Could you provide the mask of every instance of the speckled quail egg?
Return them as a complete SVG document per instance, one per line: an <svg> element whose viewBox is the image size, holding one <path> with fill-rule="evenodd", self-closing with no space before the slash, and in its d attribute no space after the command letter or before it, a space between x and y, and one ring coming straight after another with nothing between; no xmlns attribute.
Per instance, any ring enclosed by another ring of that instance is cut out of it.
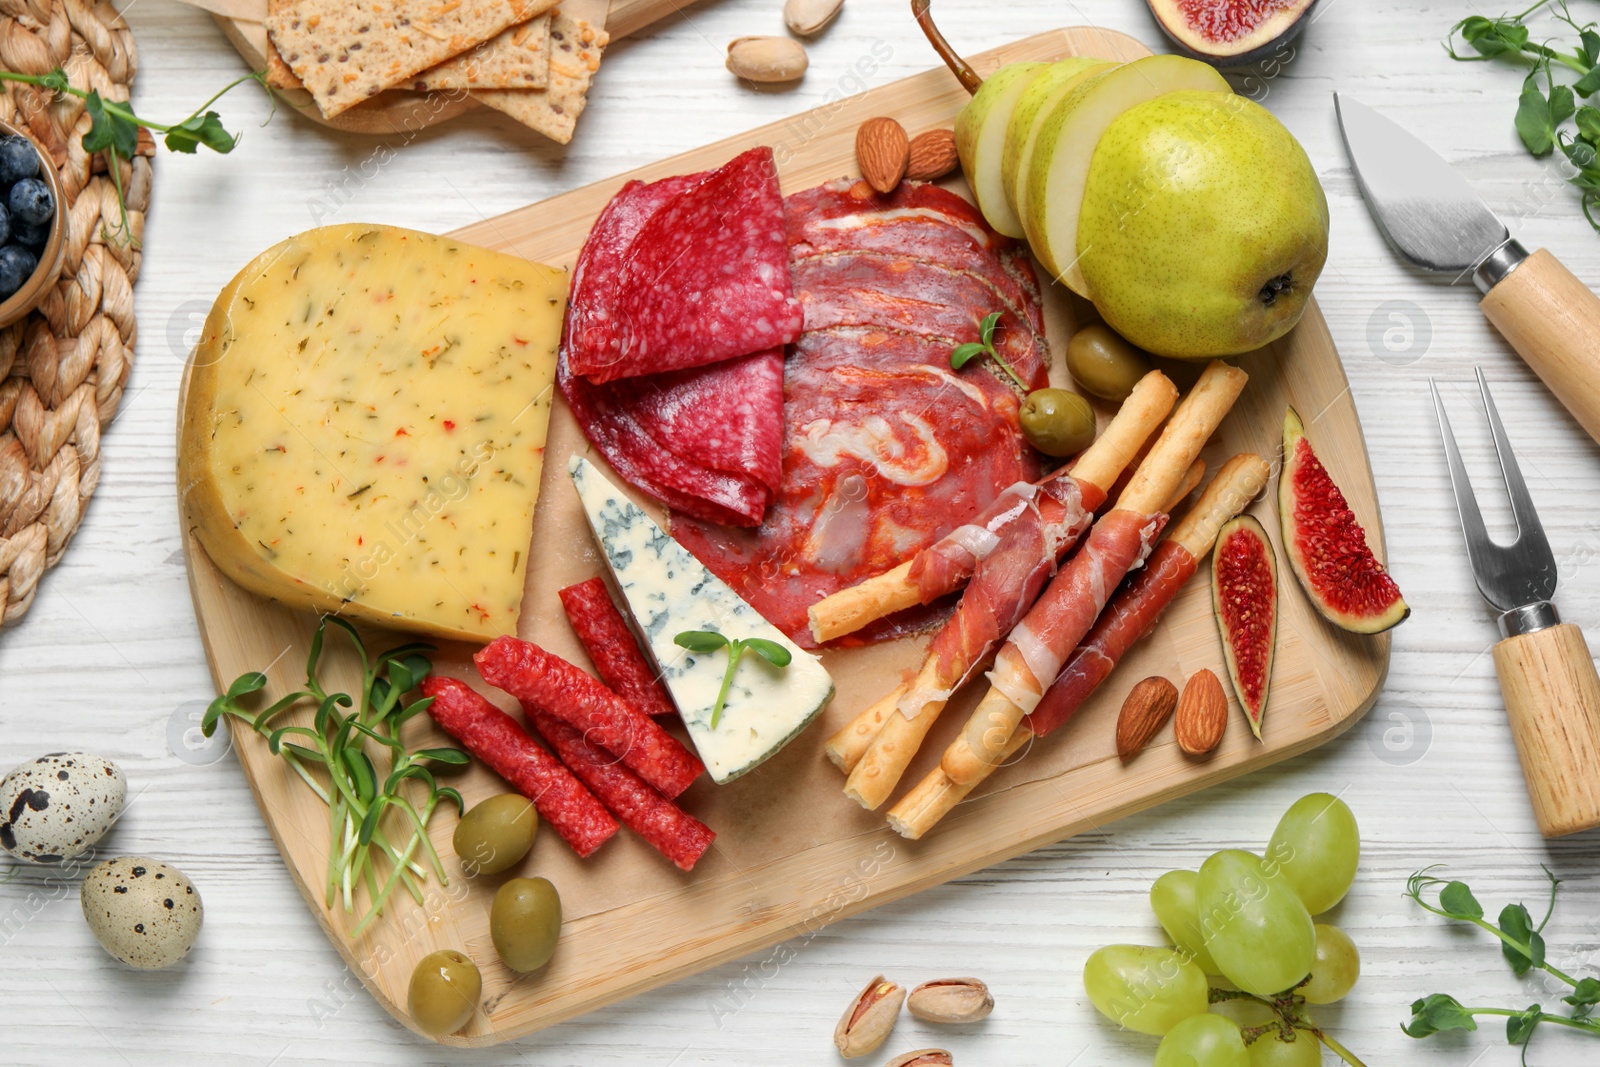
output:
<svg viewBox="0 0 1600 1067"><path fill-rule="evenodd" d="M141 969L161 969L182 959L194 945L202 926L203 908L200 896L184 873L156 860L136 856L108 860L94 867L84 878L80 892L81 909L92 932L108 953L130 966Z"/></svg>
<svg viewBox="0 0 1600 1067"><path fill-rule="evenodd" d="M121 770L112 761L83 752L51 753L15 767L0 783L0 846L23 860L43 864L61 864L86 852L106 834L121 812L126 794L126 780Z"/></svg>

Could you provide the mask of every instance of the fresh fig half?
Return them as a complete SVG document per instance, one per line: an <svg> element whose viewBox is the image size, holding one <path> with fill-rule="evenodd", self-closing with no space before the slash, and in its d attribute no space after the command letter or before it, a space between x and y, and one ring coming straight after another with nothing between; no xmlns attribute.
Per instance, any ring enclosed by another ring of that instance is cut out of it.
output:
<svg viewBox="0 0 1600 1067"><path fill-rule="evenodd" d="M1217 66L1246 66L1272 55L1282 46L1293 40L1310 20L1306 18L1317 0L1147 0L1154 17L1171 40L1194 57Z"/></svg>
<svg viewBox="0 0 1600 1067"><path fill-rule="evenodd" d="M1232 685L1256 738L1260 739L1275 651L1278 616L1278 580L1275 553L1262 525L1252 517L1244 514L1227 522L1220 530L1212 554L1213 603Z"/></svg>
<svg viewBox="0 0 1600 1067"><path fill-rule="evenodd" d="M1296 577L1319 612L1331 623L1354 633L1375 634L1396 626L1408 616L1410 610L1394 580L1372 554L1365 531L1313 449L1298 414L1291 406L1286 413L1283 432L1283 460L1279 486L1279 509L1284 547Z"/></svg>

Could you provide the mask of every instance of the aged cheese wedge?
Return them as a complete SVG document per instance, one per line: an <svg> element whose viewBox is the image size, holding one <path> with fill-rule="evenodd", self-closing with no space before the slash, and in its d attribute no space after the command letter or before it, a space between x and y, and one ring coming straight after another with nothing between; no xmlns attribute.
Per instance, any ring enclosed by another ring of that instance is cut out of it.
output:
<svg viewBox="0 0 1600 1067"><path fill-rule="evenodd" d="M689 731L693 743L715 782L725 783L753 769L798 735L823 709L834 694L833 682L818 658L796 646L673 539L587 460L574 456L568 468L596 540ZM712 630L736 639L764 638L786 647L793 657L787 667L779 669L753 653L742 657L715 730L709 723L728 662L726 650L700 656L676 645L673 638L681 632Z"/></svg>
<svg viewBox="0 0 1600 1067"><path fill-rule="evenodd" d="M219 294L194 355L180 433L179 491L188 523L213 561L237 584L287 603L442 636L481 640L515 632L541 471L567 281L565 272L433 235L378 225L351 224L319 228L289 239L258 256Z"/></svg>

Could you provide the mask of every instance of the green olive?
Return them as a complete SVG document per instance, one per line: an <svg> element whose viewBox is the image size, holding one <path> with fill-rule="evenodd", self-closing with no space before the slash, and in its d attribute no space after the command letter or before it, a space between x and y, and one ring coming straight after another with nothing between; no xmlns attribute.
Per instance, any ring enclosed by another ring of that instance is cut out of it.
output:
<svg viewBox="0 0 1600 1067"><path fill-rule="evenodd" d="M456 1032L468 1023L476 1010L482 991L480 971L465 954L456 950L441 950L424 957L417 965L410 980L408 1000L410 1014L420 1029L431 1036L438 1037Z"/></svg>
<svg viewBox="0 0 1600 1067"><path fill-rule="evenodd" d="M1075 382L1087 392L1107 400L1120 401L1126 399L1138 381L1153 368L1151 361L1143 352L1130 344L1108 326L1097 323L1078 330L1069 341L1066 350L1066 365Z"/></svg>
<svg viewBox="0 0 1600 1067"><path fill-rule="evenodd" d="M468 875L500 873L519 863L531 849L539 824L537 813L531 802L521 795L509 793L490 797L471 808L459 821L453 835L454 849Z"/></svg>
<svg viewBox="0 0 1600 1067"><path fill-rule="evenodd" d="M1096 418L1093 410L1083 397L1062 389L1046 388L1027 394L1020 411L1020 421L1024 436L1039 451L1054 458L1075 455L1093 442L1096 432Z"/></svg>
<svg viewBox="0 0 1600 1067"><path fill-rule="evenodd" d="M544 966L554 953L561 929L561 907L559 895L551 882L543 878L517 878L507 881L497 892L491 907L490 926L492 941L503 962L514 971L529 972Z"/></svg>

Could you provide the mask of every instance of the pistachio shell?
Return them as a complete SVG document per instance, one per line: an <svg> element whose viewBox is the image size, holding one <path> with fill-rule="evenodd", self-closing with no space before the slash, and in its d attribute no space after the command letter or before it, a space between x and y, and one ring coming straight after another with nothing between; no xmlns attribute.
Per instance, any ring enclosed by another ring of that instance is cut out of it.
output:
<svg viewBox="0 0 1600 1067"><path fill-rule="evenodd" d="M740 78L759 83L781 83L797 80L803 76L808 66L808 58L802 44L788 38L764 36L751 36L736 39L728 46L727 68Z"/></svg>
<svg viewBox="0 0 1600 1067"><path fill-rule="evenodd" d="M842 9L843 0L786 0L784 11L785 22L790 31L802 37L809 37L818 34L836 18Z"/></svg>
<svg viewBox="0 0 1600 1067"><path fill-rule="evenodd" d="M834 1042L843 1058L852 1058L869 1054L882 1045L894 1027L906 995L903 987L879 975L869 982L847 1007L835 1029Z"/></svg>
<svg viewBox="0 0 1600 1067"><path fill-rule="evenodd" d="M929 1022L958 1024L975 1022L988 1016L993 1011L994 1001L985 983L976 978L962 977L925 982L914 989L908 998L907 1007L914 1016Z"/></svg>

